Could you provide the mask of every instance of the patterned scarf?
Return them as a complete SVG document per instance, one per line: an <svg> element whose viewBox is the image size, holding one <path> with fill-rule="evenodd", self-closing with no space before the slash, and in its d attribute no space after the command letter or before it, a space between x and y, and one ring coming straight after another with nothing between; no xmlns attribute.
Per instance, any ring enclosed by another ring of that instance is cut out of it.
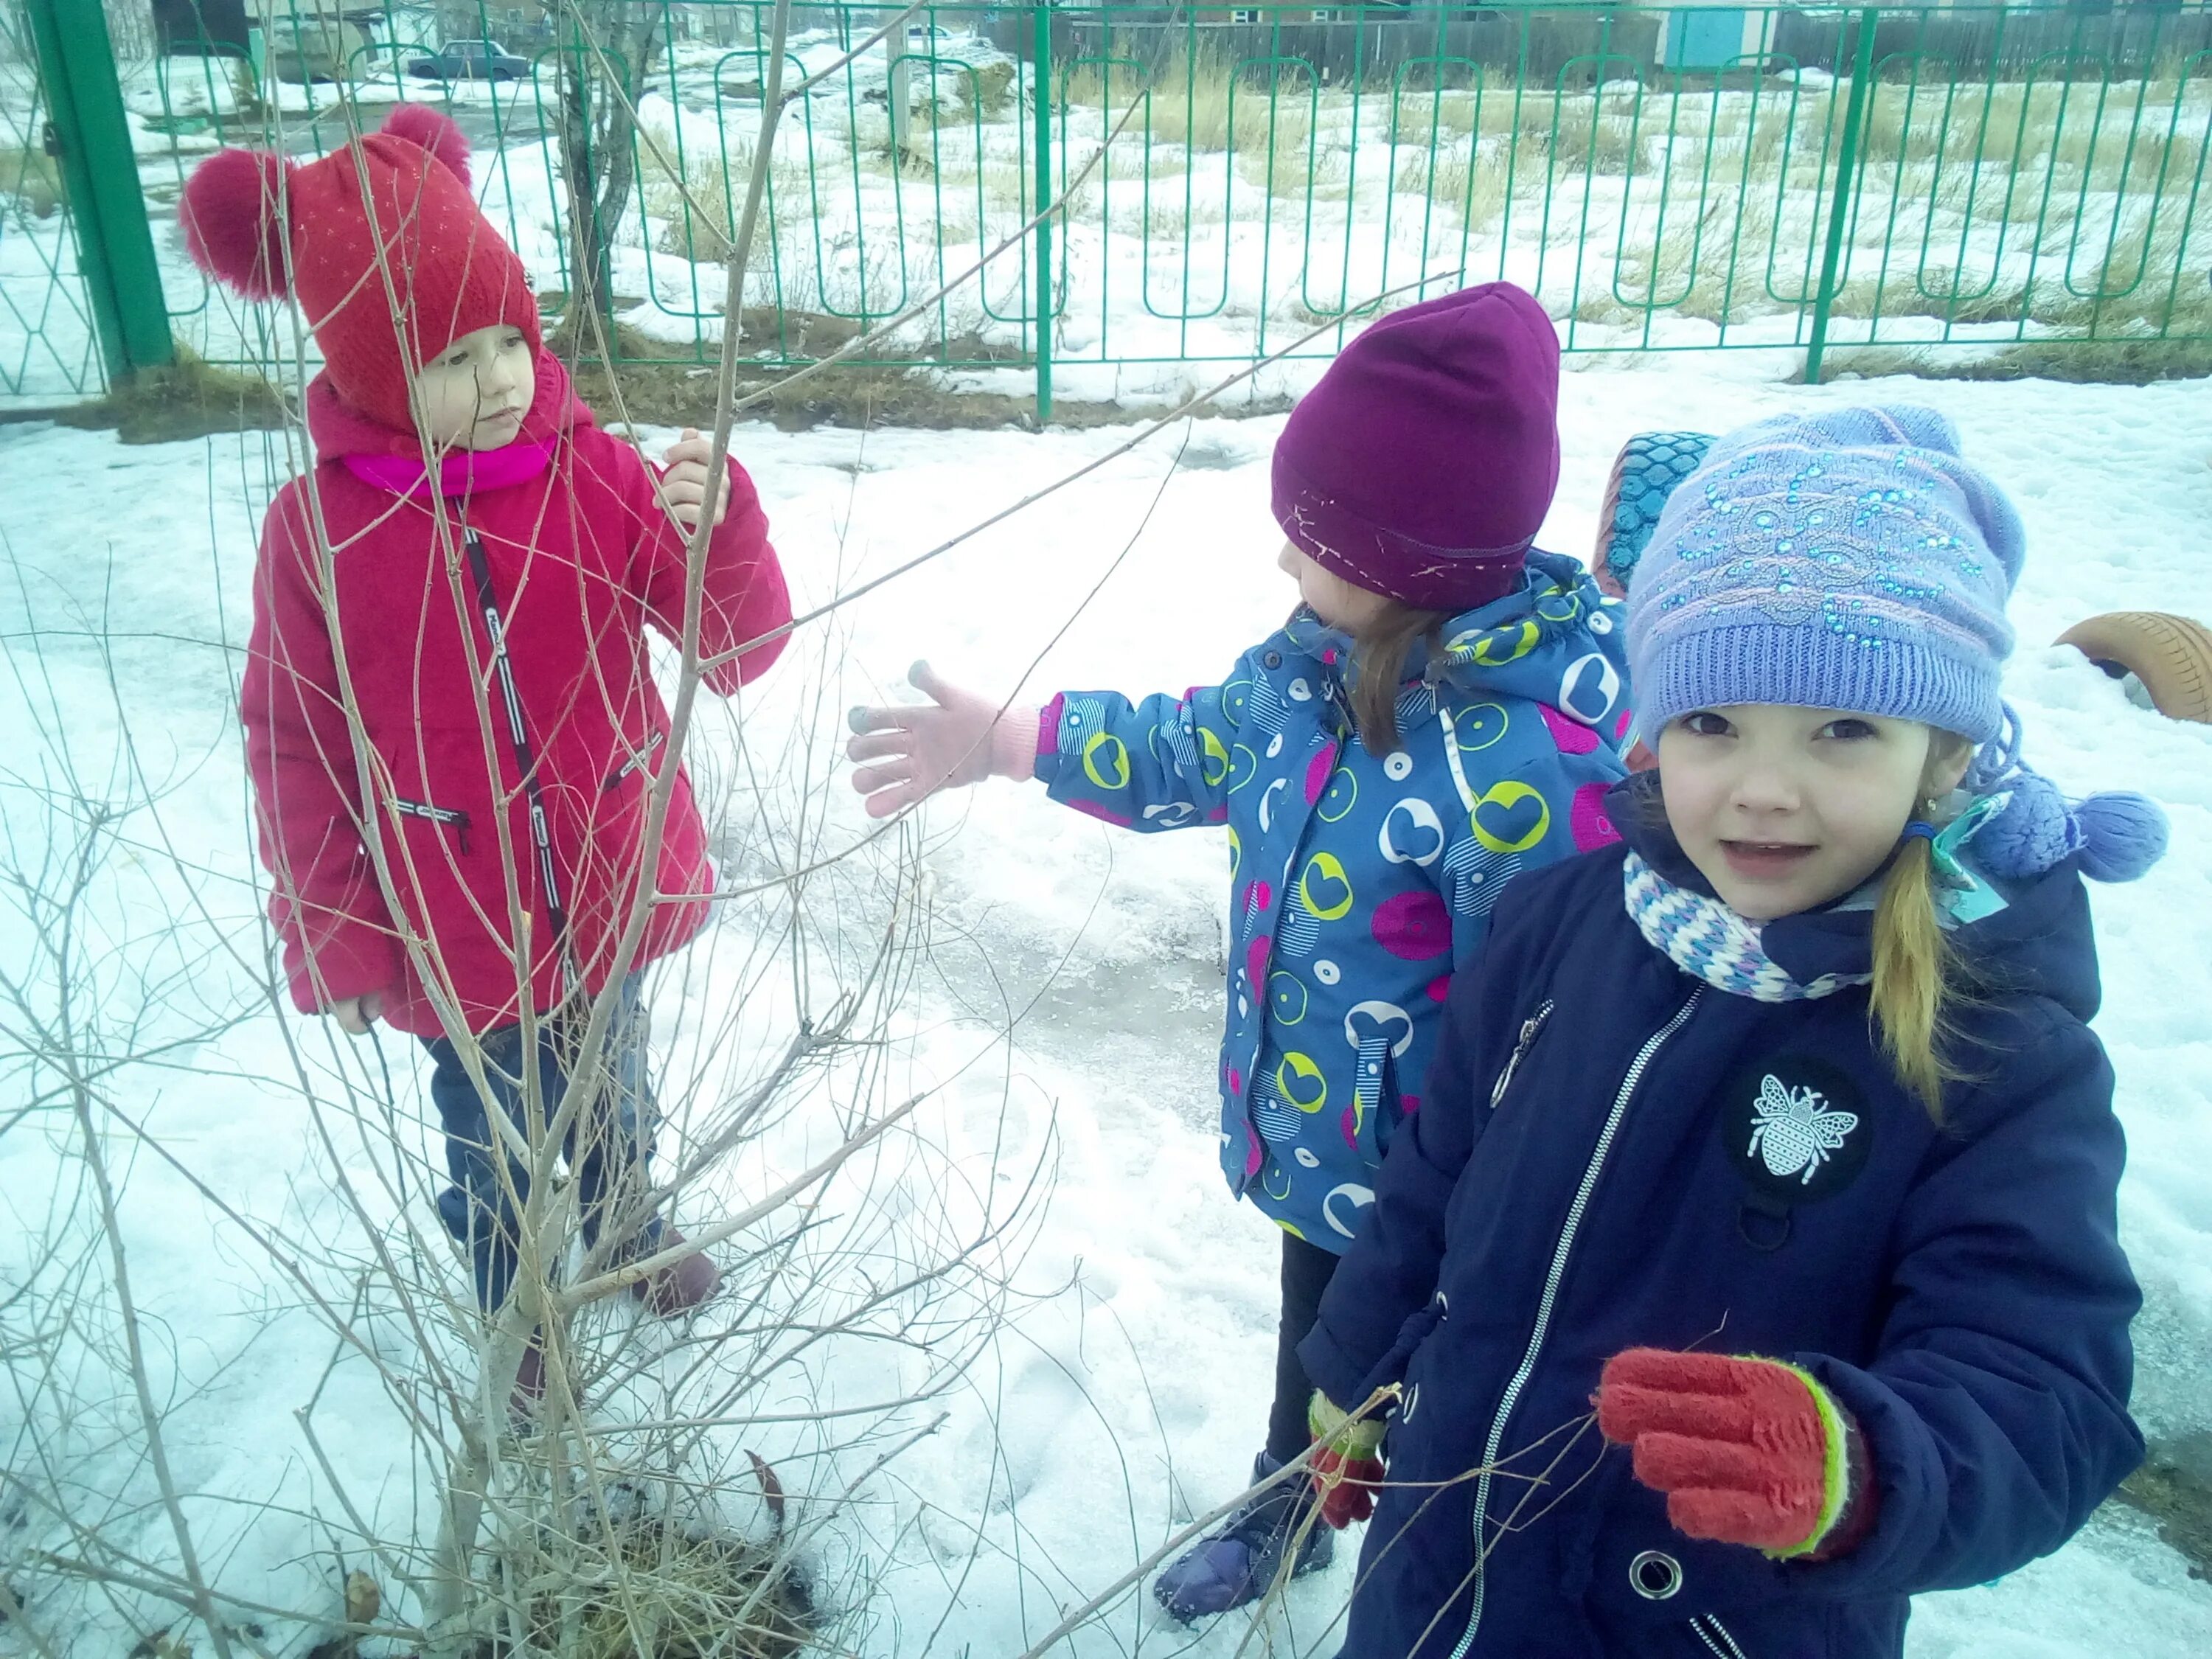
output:
<svg viewBox="0 0 2212 1659"><path fill-rule="evenodd" d="M1798 981L1765 952L1757 926L1717 899L1680 886L1663 878L1639 855L1631 852L1624 866L1625 907L1646 939L1684 971L1727 992L1763 1002L1779 1003L1820 998L1850 987L1870 983L1871 974L1826 974L1808 982Z"/></svg>

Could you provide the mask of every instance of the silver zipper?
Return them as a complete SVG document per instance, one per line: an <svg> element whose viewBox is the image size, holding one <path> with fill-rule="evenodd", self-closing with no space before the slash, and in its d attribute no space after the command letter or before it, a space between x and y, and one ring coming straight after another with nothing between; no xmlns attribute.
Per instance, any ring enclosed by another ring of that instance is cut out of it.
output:
<svg viewBox="0 0 2212 1659"><path fill-rule="evenodd" d="M1692 1617L1689 1626L1707 1649L1721 1659L1747 1659L1747 1656L1715 1615L1710 1613Z"/></svg>
<svg viewBox="0 0 2212 1659"><path fill-rule="evenodd" d="M1489 1103L1492 1112L1498 1107L1516 1071L1555 1006L1553 1000L1547 999L1522 1024L1508 1061L1495 1083Z"/></svg>
<svg viewBox="0 0 2212 1659"><path fill-rule="evenodd" d="M1591 1154L1555 1247L1540 1299L1535 1323L1520 1364L1502 1395L1486 1441L1474 1501L1471 1531L1476 1557L1468 1623L1449 1659L1463 1659L1474 1640L1483 1614L1486 1583L1483 1534L1492 1476L1510 1417L1538 1361L1575 1237L1626 1109L1643 1075L1660 1048L1686 1023L1702 999L1704 986L1698 985L1673 1017L1645 1042L1628 1069Z"/></svg>
<svg viewBox="0 0 2212 1659"><path fill-rule="evenodd" d="M632 753L627 760L606 779L602 789L611 790L617 787L633 773L645 769L665 740L665 734L657 732L651 734L642 749Z"/></svg>
<svg viewBox="0 0 2212 1659"><path fill-rule="evenodd" d="M396 798L390 798L388 803L392 810L398 814L416 817L457 831L460 850L465 854L469 851L468 833L471 823L471 815L465 810L442 808L428 804Z"/></svg>

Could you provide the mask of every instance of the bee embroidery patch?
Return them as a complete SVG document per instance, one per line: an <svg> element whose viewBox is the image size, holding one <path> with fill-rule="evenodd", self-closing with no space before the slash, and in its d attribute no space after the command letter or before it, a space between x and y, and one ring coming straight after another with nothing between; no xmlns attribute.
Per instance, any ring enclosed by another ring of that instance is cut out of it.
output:
<svg viewBox="0 0 2212 1659"><path fill-rule="evenodd" d="M1721 1129L1730 1159L1756 1192L1787 1206L1824 1198L1850 1184L1863 1166L1870 1143L1870 1127L1864 1120L1863 1098L1856 1084L1838 1069L1808 1055L1784 1055L1745 1069L1729 1085Z"/></svg>
<svg viewBox="0 0 2212 1659"><path fill-rule="evenodd" d="M1832 1109L1822 1093L1808 1085L1791 1089L1770 1073L1763 1078L1747 1152L1758 1152L1770 1173L1780 1176L1800 1175L1802 1184L1808 1184L1832 1154L1843 1149L1859 1121L1856 1114Z"/></svg>

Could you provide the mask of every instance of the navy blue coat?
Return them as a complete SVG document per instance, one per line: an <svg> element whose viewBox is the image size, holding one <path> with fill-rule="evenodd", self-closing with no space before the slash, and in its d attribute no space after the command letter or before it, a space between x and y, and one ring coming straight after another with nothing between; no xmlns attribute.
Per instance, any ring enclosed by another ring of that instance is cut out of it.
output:
<svg viewBox="0 0 2212 1659"><path fill-rule="evenodd" d="M1392 1381L1405 1389L1388 1442L1390 1480L1366 1537L1345 1659L1863 1656L1899 1655L1911 1593L1989 1582L2060 1546L2138 1461L2128 1325L2141 1299L2116 1236L2115 1194L2125 1156L2106 1059L2087 1024L2100 995L2086 892L2070 865L2007 892L2008 907L1951 935L1984 981L1980 1002L1960 1017L1972 1079L1948 1089L1942 1128L1896 1081L1870 1036L1864 989L1778 1006L1734 996L1691 979L1646 941L1624 908L1619 846L1523 877L1499 901L1480 963L1456 977L1425 1104L1393 1140L1368 1226L1344 1258L1300 1357L1320 1388L1349 1407ZM1814 1372L1863 1428L1880 1491L1875 1530L1845 1558L1815 1565L1683 1536L1591 1420L1590 1399L1607 1358L1637 1345L1788 1357ZM1867 969L1870 913L1832 909L1769 924L1765 948L1796 978ZM1663 874L1695 878L1677 849L1614 815ZM1477 1527L1490 1553L1475 1572Z"/></svg>

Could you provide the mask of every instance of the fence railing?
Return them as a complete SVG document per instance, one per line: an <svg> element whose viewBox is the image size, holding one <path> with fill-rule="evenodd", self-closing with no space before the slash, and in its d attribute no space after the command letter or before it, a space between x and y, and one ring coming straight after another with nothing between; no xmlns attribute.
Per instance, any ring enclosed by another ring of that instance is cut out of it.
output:
<svg viewBox="0 0 2212 1659"><path fill-rule="evenodd" d="M1043 390L1055 369L1255 359L1285 349L1325 355L1376 308L1499 276L1522 283L1547 302L1569 350L1794 349L1811 360L1846 343L1959 352L2212 342L2212 212L2202 207L2212 113L2212 8L2168 3L1982 8L938 5L813 87L782 119L740 320L745 351L768 363L803 362L903 316L864 358L1035 368ZM218 362L276 359L266 318L208 289L181 256L173 207L185 173L218 143L325 151L404 98L448 108L477 144L480 192L557 317L598 296L602 325L577 340L629 361L703 364L720 349L725 255L758 128L769 0L575 0L564 9L483 3L341 7L326 0L254 0L247 39L222 32L240 8L208 6L197 43L179 28L122 70L143 197L155 220L168 312L179 337ZM795 9L786 79L812 76L896 13L885 6L806 5ZM0 196L0 242L55 230ZM6 189L10 118L0 112L0 191Z"/></svg>

